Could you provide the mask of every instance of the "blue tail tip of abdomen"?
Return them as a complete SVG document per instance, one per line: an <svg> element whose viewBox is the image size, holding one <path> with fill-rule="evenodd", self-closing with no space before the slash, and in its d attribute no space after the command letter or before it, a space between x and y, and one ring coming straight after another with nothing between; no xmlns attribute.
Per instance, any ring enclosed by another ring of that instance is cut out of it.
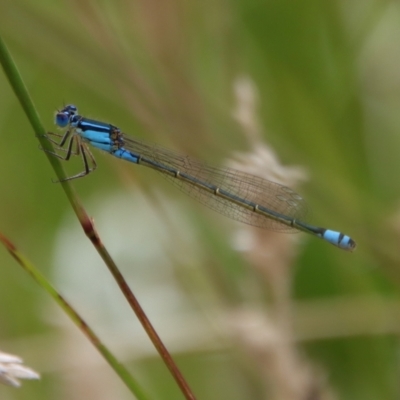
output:
<svg viewBox="0 0 400 400"><path fill-rule="evenodd" d="M324 234L323 233L323 238L329 242L330 243L342 249L349 251L354 251L356 247L356 242L350 237L340 232L338 232L330 230L326 230Z"/></svg>

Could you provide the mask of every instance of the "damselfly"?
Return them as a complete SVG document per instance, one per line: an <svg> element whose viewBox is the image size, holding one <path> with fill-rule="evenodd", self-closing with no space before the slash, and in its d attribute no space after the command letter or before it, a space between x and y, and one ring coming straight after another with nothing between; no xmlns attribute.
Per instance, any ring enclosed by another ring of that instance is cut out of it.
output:
<svg viewBox="0 0 400 400"><path fill-rule="evenodd" d="M67 105L56 113L55 122L57 126L66 129L63 135L51 133L47 137L60 150L65 151L63 155L56 153L50 153L64 160L69 160L72 155L81 155L85 170L64 180L70 180L85 176L96 169L96 161L87 144L124 160L152 168L163 174L166 178L178 186L181 190L212 209L235 220L258 227L283 232L303 231L323 239L342 249L352 251L356 246L355 241L345 234L328 229L313 226L303 222L307 205L301 196L288 187L230 168L216 168L165 149L157 145L147 143L125 136L117 126L82 117L78 113L77 106ZM51 136L59 136L61 141L53 140Z"/></svg>

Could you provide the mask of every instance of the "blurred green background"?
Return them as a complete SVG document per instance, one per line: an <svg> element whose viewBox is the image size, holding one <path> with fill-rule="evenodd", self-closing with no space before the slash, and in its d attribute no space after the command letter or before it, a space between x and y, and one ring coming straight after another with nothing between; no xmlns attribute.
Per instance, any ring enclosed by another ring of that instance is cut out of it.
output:
<svg viewBox="0 0 400 400"><path fill-rule="evenodd" d="M266 236L265 249L273 254L271 244L285 239L293 256L283 260L274 254L269 263L234 244L238 225L203 208L154 173L95 152L99 170L87 178L72 182L89 214L93 216L106 246L116 259L199 399L399 399L399 356L400 210L399 150L400 146L400 4L392 1L257 1L253 0L188 2L179 0L56 1L1 0L0 5L0 31L14 57L47 130L54 131L53 112L64 104L75 103L82 115L110 122L132 135L218 165L239 152L243 154L252 150L251 141L233 115L237 107L236 84L244 80L251 83L257 103L253 110L264 145L272 147L284 165L297 165L307 171L308 182L296 189L304 195L312 211L312 222L350 234L359 245L352 255L304 234L290 235ZM59 185L51 183L54 175L4 74L0 74L0 230L46 274L156 399L183 398L79 226ZM0 399L131 398L124 386L86 340L4 250L0 248L0 350L18 355L43 376L40 382L24 382L20 390L0 385ZM81 170L79 160L64 166L70 174Z"/></svg>

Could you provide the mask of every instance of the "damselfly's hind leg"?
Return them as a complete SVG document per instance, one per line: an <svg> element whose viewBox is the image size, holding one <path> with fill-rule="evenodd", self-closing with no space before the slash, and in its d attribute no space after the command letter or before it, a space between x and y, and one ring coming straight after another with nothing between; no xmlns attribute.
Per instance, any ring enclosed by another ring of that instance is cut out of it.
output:
<svg viewBox="0 0 400 400"><path fill-rule="evenodd" d="M84 170L77 174L66 178L61 180L53 181L55 183L62 182L79 178L83 177L94 171L97 167L95 159L88 147L81 140L79 136L75 135L70 136L70 130L64 135L60 135L50 132L46 135L46 139L48 140L56 146L56 151L52 151L45 149L41 148L43 151L64 161L68 161L73 156L81 156L82 161L84 166ZM60 142L57 141L48 136L50 135L62 138ZM57 153L57 151L66 152L62 155ZM62 148L66 143L68 148ZM75 152L73 149L75 142Z"/></svg>
<svg viewBox="0 0 400 400"><path fill-rule="evenodd" d="M85 144L85 143L80 142L79 144L78 151L78 156L80 153L84 166L84 171L81 172L77 174L58 181L53 181L54 183L63 182L83 177L89 174L94 171L97 167L97 165L95 159L93 155L89 149Z"/></svg>

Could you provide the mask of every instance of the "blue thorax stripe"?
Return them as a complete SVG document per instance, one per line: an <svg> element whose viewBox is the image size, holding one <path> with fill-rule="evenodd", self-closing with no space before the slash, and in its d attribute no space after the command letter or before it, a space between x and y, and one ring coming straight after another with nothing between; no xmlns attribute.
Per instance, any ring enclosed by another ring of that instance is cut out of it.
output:
<svg viewBox="0 0 400 400"><path fill-rule="evenodd" d="M112 125L84 118L81 118L78 123L77 127L81 128L83 132L89 130L102 133L108 132L106 133L111 133Z"/></svg>

